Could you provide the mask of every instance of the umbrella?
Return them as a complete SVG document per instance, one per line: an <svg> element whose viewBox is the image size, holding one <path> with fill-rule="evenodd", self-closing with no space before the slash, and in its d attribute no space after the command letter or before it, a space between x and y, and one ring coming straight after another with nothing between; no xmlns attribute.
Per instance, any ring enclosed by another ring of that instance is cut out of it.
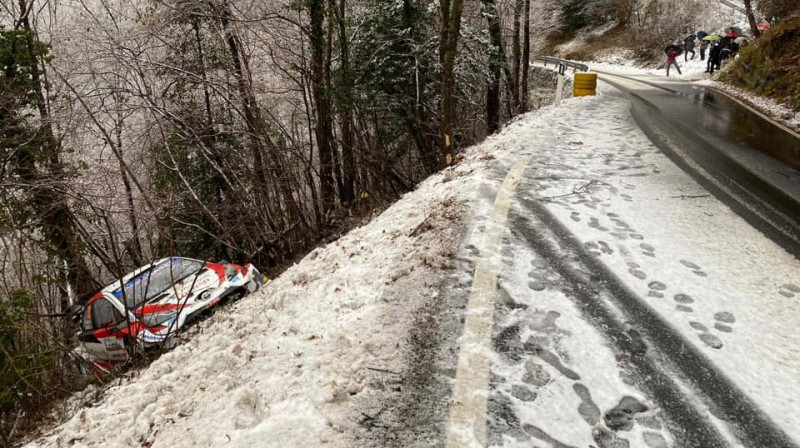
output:
<svg viewBox="0 0 800 448"><path fill-rule="evenodd" d="M709 35L710 34L704 31L698 31L696 34L696 36L697 38L702 40L705 37Z"/></svg>
<svg viewBox="0 0 800 448"><path fill-rule="evenodd" d="M757 24L758 29L763 30L769 29L770 28L770 24L765 22L762 22Z"/></svg>
<svg viewBox="0 0 800 448"><path fill-rule="evenodd" d="M716 41L721 40L721 36L717 35L708 35L703 38L704 41Z"/></svg>
<svg viewBox="0 0 800 448"><path fill-rule="evenodd" d="M665 49L665 53L668 54L672 51L674 51L676 56L678 56L682 54L682 48L674 44L669 44Z"/></svg>
<svg viewBox="0 0 800 448"><path fill-rule="evenodd" d="M741 46L742 45L746 45L750 40L749 38L743 36L736 38L734 41L734 43Z"/></svg>
<svg viewBox="0 0 800 448"><path fill-rule="evenodd" d="M735 34L735 36L733 37L739 36L743 34L741 28L734 26L730 26L732 27L729 27L724 30L726 34L727 35L731 34Z"/></svg>
<svg viewBox="0 0 800 448"><path fill-rule="evenodd" d="M694 41L698 36L695 34L690 34L684 38L684 41Z"/></svg>

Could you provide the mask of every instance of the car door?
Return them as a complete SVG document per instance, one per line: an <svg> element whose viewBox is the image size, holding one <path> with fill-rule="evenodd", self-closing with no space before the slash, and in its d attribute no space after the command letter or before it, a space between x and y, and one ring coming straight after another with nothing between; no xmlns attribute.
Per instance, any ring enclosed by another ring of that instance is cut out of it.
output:
<svg viewBox="0 0 800 448"><path fill-rule="evenodd" d="M123 361L127 359L127 353L125 349L125 341L122 331L128 324L124 317L108 299L102 297L95 300L86 306L82 317L81 328L79 339L81 343L90 354L98 359L112 361Z"/></svg>

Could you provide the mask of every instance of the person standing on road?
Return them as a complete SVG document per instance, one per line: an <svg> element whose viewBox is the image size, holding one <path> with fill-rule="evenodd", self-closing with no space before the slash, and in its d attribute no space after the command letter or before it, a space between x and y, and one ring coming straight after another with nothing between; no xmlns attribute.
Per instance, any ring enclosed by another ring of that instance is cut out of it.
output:
<svg viewBox="0 0 800 448"><path fill-rule="evenodd" d="M701 61L705 61L706 51L709 45L709 41L701 40L700 45L700 51Z"/></svg>
<svg viewBox="0 0 800 448"><path fill-rule="evenodd" d="M684 50L685 62L688 62L689 59L688 54L689 52L693 53L691 59L693 60L696 54L695 49L695 39L693 35L684 39Z"/></svg>
<svg viewBox="0 0 800 448"><path fill-rule="evenodd" d="M682 74L679 66L676 61L677 53L676 48L671 48L667 51L666 68L666 75L669 76L670 68L673 64L674 65L679 74Z"/></svg>
<svg viewBox="0 0 800 448"><path fill-rule="evenodd" d="M712 45L709 56L709 59L706 72L713 74L715 69L719 69L721 61L721 48L719 42L714 42Z"/></svg>

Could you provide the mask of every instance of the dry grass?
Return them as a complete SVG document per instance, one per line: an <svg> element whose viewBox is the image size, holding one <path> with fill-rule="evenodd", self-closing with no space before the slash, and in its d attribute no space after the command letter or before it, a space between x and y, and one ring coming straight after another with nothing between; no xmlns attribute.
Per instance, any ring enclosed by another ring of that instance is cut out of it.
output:
<svg viewBox="0 0 800 448"><path fill-rule="evenodd" d="M797 67L800 63L800 15L796 14L785 19L768 31L753 45L743 48L738 59L723 75L722 80L736 86L773 99L795 110L800 110L800 71Z"/></svg>

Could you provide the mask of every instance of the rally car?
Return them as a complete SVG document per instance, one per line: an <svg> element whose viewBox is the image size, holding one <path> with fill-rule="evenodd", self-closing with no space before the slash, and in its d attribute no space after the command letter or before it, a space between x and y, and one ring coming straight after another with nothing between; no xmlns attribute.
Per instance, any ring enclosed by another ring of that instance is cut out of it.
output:
<svg viewBox="0 0 800 448"><path fill-rule="evenodd" d="M79 327L78 336L79 342L95 364L95 368L104 370L116 363L128 360L126 345L139 341L145 348L169 346L176 332L204 311L220 303L223 299L243 297L257 290L261 284L261 276L257 269L249 264L243 266L226 262L213 263L180 257L163 258L142 267L113 282L92 296L77 309L75 316Z"/></svg>

